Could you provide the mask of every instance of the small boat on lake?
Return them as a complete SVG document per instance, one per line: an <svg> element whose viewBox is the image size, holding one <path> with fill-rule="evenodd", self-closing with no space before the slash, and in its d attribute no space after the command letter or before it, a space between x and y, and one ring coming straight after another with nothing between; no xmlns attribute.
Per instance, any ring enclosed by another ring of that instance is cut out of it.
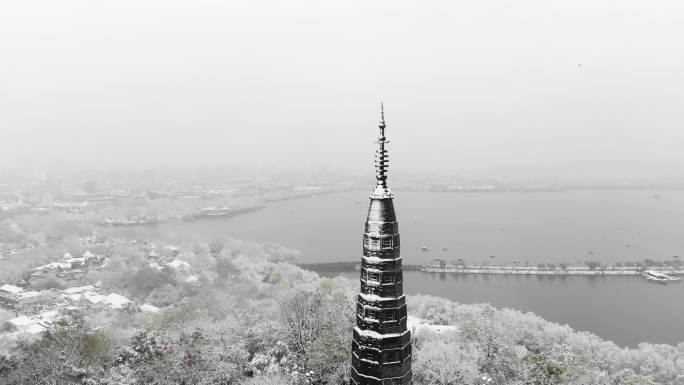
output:
<svg viewBox="0 0 684 385"><path fill-rule="evenodd" d="M208 207L201 210L200 215L203 216L207 217L222 216L227 215L232 213L233 211L231 208L227 207Z"/></svg>
<svg viewBox="0 0 684 385"><path fill-rule="evenodd" d="M661 272L650 270L646 270L640 275L644 278L649 282L665 284L679 282L682 278L670 276Z"/></svg>

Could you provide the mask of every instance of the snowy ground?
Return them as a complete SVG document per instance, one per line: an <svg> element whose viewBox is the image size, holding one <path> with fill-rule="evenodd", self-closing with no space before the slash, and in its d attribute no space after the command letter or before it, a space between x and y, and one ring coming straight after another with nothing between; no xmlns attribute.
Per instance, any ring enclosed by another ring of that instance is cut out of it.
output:
<svg viewBox="0 0 684 385"><path fill-rule="evenodd" d="M2 325L7 321L13 318L15 318L15 314L13 312L2 309L0 309L0 325Z"/></svg>
<svg viewBox="0 0 684 385"><path fill-rule="evenodd" d="M428 321L423 319L411 316L407 316L407 329L413 332L428 331L432 332L439 333L458 330L455 325L438 325L432 324Z"/></svg>

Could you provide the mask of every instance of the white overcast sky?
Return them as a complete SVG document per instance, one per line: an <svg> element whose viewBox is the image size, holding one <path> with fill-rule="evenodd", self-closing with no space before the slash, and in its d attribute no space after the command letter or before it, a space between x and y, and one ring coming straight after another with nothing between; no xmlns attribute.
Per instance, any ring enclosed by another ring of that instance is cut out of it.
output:
<svg viewBox="0 0 684 385"><path fill-rule="evenodd" d="M5 166L41 167L65 162L90 166L148 167L163 164L253 164L282 167L330 166L354 173L370 171L380 97L385 101L393 169L477 176L550 176L569 177L684 176L684 1L583 0L361 1L212 1L198 0L38 1L5 1L0 8L0 161Z"/></svg>

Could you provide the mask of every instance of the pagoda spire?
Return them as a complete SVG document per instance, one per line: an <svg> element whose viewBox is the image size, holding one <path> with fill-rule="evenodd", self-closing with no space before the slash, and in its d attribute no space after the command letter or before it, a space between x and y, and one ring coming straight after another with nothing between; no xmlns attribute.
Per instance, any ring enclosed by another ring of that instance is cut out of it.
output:
<svg viewBox="0 0 684 385"><path fill-rule="evenodd" d="M384 117L384 106L381 100L381 119L378 125L379 129L379 136L376 142L378 145L375 155L376 181L377 179L376 187L371 196L371 198L392 198L393 196L387 185L387 177L389 162L388 151L385 145L389 143L385 135L385 131L386 125Z"/></svg>

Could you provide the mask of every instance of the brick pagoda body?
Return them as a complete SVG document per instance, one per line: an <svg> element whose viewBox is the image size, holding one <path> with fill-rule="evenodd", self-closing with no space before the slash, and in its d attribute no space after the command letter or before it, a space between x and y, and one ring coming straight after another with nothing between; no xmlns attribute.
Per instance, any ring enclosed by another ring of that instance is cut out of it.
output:
<svg viewBox="0 0 684 385"><path fill-rule="evenodd" d="M370 204L363 237L363 252L361 268L360 289L357 300L356 325L353 330L352 353L351 385L403 385L412 384L411 357L412 353L410 333L407 329L407 311L405 297L403 293L403 277L401 264L399 232L393 204L393 195L387 186L387 172L388 160L386 147L384 110L379 124L380 132L375 160L377 185L370 197Z"/></svg>

